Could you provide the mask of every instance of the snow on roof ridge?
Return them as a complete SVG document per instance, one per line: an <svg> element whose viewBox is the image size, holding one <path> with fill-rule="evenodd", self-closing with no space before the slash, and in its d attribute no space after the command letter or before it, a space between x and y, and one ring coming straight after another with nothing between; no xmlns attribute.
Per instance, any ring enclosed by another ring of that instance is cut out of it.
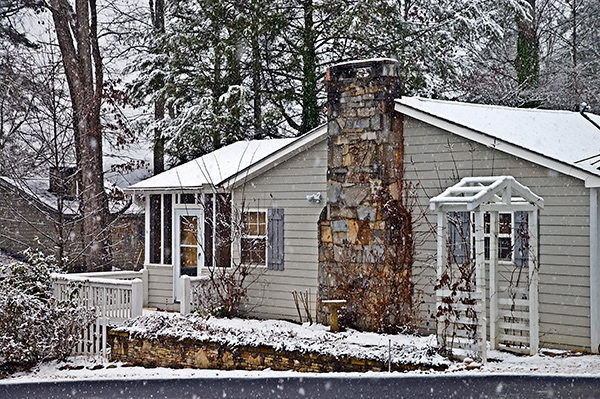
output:
<svg viewBox="0 0 600 399"><path fill-rule="evenodd" d="M541 113L563 113L571 115L576 114L580 115L580 113L576 111L564 110L563 109L559 110L538 108L520 108L511 106L490 104L474 103L464 101L456 100L430 99L430 98L415 96L410 96L408 97L403 97L396 99L396 102L406 105L411 105L409 104L404 104L405 99L410 104L410 100L414 100L424 102L433 102L456 105L463 105L472 107L476 107L494 109L501 109L517 111ZM597 115L589 112L586 112L587 115Z"/></svg>

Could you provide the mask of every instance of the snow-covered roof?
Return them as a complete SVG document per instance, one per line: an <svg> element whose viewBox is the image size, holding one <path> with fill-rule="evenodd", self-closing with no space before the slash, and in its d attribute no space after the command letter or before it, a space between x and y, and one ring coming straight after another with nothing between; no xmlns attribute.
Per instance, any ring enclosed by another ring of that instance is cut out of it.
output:
<svg viewBox="0 0 600 399"><path fill-rule="evenodd" d="M600 186L600 127L600 116L589 113L583 115L577 112L533 109L527 109L426 99L417 97L404 97L396 100L396 111L445 129L462 136L511 154L516 155L559 171L585 180L587 186Z"/></svg>
<svg viewBox="0 0 600 399"><path fill-rule="evenodd" d="M58 210L58 198L56 193L50 191L49 180L48 176L25 178L17 180L4 176L0 176L0 184L5 184L19 190L23 195L23 199L28 201L35 200L53 210ZM126 198L122 196L123 192L117 185L105 179L105 188L109 196L109 211L112 213L123 212L125 207L129 207L125 211L126 214L138 214L144 211L143 209L130 203ZM62 213L66 215L76 215L79 211L79 200L75 198L69 198L67 197L63 199L63 208ZM114 192L115 196L110 194Z"/></svg>
<svg viewBox="0 0 600 399"><path fill-rule="evenodd" d="M326 127L324 125L297 138L271 139L244 141L240 141L214 151L203 156L130 186L126 191L155 191L197 189L209 186L217 187L222 186L227 187L252 177L273 166L324 137L326 133Z"/></svg>

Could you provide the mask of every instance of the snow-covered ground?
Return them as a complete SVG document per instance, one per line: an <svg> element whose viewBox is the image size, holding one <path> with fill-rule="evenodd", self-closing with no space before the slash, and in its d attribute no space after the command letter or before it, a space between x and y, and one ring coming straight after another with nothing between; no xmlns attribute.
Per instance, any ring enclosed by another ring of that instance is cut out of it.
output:
<svg viewBox="0 0 600 399"><path fill-rule="evenodd" d="M52 362L44 364L29 372L18 373L4 379L0 383L14 383L82 379L141 379L164 378L229 378L238 377L259 378L307 375L369 377L396 377L405 375L474 374L518 374L600 376L600 356L569 352L542 350L536 356L519 356L505 352L489 351L487 364L480 364L469 359L459 362L450 362L431 350L435 337L417 337L410 335L389 335L357 332L352 330L334 334L328 332L326 327L319 325L298 325L286 322L270 320L264 321L232 319L189 320L177 314L158 313L147 315L129 323L127 329L131 334L154 335L170 335L184 338L207 339L232 345L266 345L280 349L308 351L314 351L335 356L345 356L349 355L380 360L386 359L391 342L392 361L450 365L446 371L422 370L405 373L394 372L390 373L384 372L319 374L269 370L257 371L235 371L130 367L122 363L112 363L100 357L72 357L66 362Z"/></svg>
<svg viewBox="0 0 600 399"><path fill-rule="evenodd" d="M334 375L342 377L349 376L365 378L372 377L397 377L407 375L437 375L450 373L463 375L468 374L516 374L596 376L600 378L600 355L584 355L562 354L554 356L538 355L530 357L517 356L499 352L491 352L492 357L500 360L483 365L462 362L454 363L447 371L417 371L405 373L392 372L342 373L328 373L322 374L267 370L259 371L231 371L211 370L128 367L121 363L111 363L105 359L90 357L72 357L65 363L52 362L40 366L31 372L23 373L18 373L4 380L0 380L0 384L85 379L95 380L122 379L183 378L245 378L263 378L303 376L308 375L330 377Z"/></svg>

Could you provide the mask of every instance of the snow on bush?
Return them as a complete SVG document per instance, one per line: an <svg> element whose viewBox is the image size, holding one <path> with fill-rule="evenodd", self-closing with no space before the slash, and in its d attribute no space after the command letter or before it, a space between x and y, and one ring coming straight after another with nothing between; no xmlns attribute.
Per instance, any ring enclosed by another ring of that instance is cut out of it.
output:
<svg viewBox="0 0 600 399"><path fill-rule="evenodd" d="M189 339L214 342L232 347L243 346L266 346L277 350L298 351L304 353L316 353L340 358L351 357L387 362L391 343L391 359L394 364L421 364L436 365L449 364L448 360L437 354L435 336L424 337L397 334L393 335L359 332L349 329L345 332L331 333L326 326L315 324L311 325L307 324L299 325L285 321L269 320L262 321L256 320L186 317L176 314L157 312L129 320L116 330L128 332L130 336L155 340L161 337L172 337L180 339Z"/></svg>
<svg viewBox="0 0 600 399"><path fill-rule="evenodd" d="M29 250L25 253L28 257L29 263L19 262L0 266L0 364L19 364L23 366L32 366L42 361L53 359L64 359L70 355L83 329L93 322L94 314L90 311L70 303L59 302L51 296L50 274L60 271L52 257L44 256L39 250Z"/></svg>

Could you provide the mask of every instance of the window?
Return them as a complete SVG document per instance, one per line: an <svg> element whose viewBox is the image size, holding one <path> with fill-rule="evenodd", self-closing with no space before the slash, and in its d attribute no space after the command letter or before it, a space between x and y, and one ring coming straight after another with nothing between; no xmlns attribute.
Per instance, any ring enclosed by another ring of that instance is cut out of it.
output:
<svg viewBox="0 0 600 399"><path fill-rule="evenodd" d="M524 267L528 266L529 250L528 212L522 211L516 211L512 213L499 213L498 218L498 260L506 262L514 261L517 266ZM473 259L475 256L475 238L473 220L469 212L448 212L447 216L448 222L448 257L454 264L464 264L469 260L468 253ZM490 222L491 214L486 212L484 216L484 260L490 260L490 245L491 239Z"/></svg>
<svg viewBox="0 0 600 399"><path fill-rule="evenodd" d="M262 211L253 211L244 213L242 222L241 255L241 262L247 264L266 265L267 233L267 223L266 212Z"/></svg>
<svg viewBox="0 0 600 399"><path fill-rule="evenodd" d="M256 211L246 212L243 216L242 224L243 232L240 244L241 250L241 262L247 264L264 265L270 270L284 270L284 209L272 209L265 211Z"/></svg>
<svg viewBox="0 0 600 399"><path fill-rule="evenodd" d="M498 259L501 261L512 261L513 243L513 231L512 227L513 223L512 219L514 215L511 213L499 213L498 218ZM485 261L490 259L490 221L491 215L487 211L484 215L484 247Z"/></svg>

